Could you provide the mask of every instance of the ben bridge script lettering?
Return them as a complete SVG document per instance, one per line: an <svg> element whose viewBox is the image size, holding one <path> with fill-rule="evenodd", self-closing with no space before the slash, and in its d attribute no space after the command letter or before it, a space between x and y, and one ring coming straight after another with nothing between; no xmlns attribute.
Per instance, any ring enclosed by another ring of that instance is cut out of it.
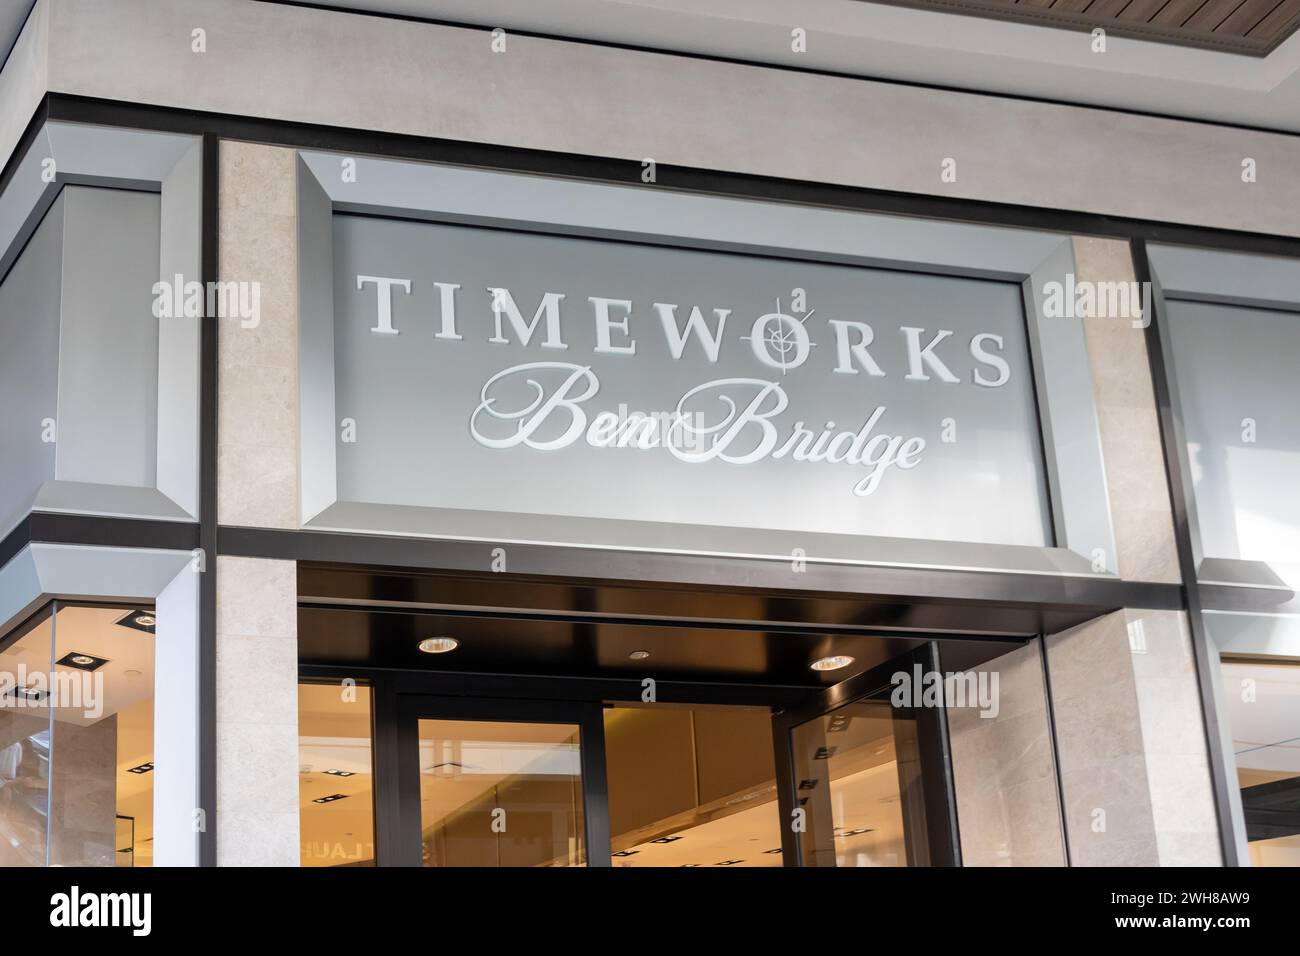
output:
<svg viewBox="0 0 1300 956"><path fill-rule="evenodd" d="M694 304L683 318L679 304L654 302L651 326L660 332L669 357L676 362L693 346L708 363L716 365L725 343L734 339L750 351L762 377L722 377L698 384L680 396L662 428L646 416L588 409L602 384L590 365L558 361L527 362L502 369L485 382L469 422L469 433L480 446L493 449L524 447L540 451L556 451L584 441L592 447L663 449L685 463L720 461L741 466L769 459L856 466L865 470L852 485L853 495L866 496L876 490L888 468L910 470L920 463L927 444L923 437L888 433L884 420L888 410L883 404L865 413L857 428L838 429L834 422L808 428L801 419L783 431L775 421L790 405L785 376L803 366L815 348L808 322L815 310L799 316L784 312L778 300L774 311L759 315L736 331L731 309L712 308L710 319ZM545 292L529 320L508 288L490 287L485 290L493 315L491 345L528 345L537 337L543 350L568 351L561 319L565 293ZM952 330L899 326L896 346L906 358L904 381L962 383L943 358L945 349L961 348ZM883 354L872 326L866 322L831 319L827 322L834 351L834 374L883 378L890 374L878 362L872 348ZM591 296L586 297L595 334L594 354L635 357L646 340L634 337L632 300ZM979 331L963 344L975 364L969 381L979 388L1000 388L1011 379L1010 365L1003 357L1003 336ZM393 313L394 296L411 294L411 279L356 274L356 289L376 291L376 322L372 334L397 336ZM463 341L457 318L458 283L434 282L439 298L436 339Z"/></svg>

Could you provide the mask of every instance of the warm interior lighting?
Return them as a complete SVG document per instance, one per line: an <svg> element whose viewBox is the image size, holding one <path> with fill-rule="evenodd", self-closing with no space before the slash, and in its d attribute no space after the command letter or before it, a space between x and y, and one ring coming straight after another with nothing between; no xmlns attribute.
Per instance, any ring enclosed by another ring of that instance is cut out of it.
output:
<svg viewBox="0 0 1300 956"><path fill-rule="evenodd" d="M840 669L848 666L854 662L854 658L846 655L837 655L833 656L828 656L815 661L810 665L811 669L818 671L828 671Z"/></svg>
<svg viewBox="0 0 1300 956"><path fill-rule="evenodd" d="M419 650L425 653L434 654L446 653L455 650L459 645L459 641L453 638L447 637L438 637L436 638L429 638L421 641L418 646Z"/></svg>

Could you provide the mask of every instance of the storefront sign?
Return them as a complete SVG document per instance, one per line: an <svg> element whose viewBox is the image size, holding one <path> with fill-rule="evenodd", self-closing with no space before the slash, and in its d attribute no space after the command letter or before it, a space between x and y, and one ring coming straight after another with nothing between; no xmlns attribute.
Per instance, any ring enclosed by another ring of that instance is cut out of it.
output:
<svg viewBox="0 0 1300 956"><path fill-rule="evenodd" d="M335 219L336 412L342 422L338 454L341 496L374 503L1037 545L1046 544L1039 442L1019 287L1008 283L466 227L340 216Z"/></svg>

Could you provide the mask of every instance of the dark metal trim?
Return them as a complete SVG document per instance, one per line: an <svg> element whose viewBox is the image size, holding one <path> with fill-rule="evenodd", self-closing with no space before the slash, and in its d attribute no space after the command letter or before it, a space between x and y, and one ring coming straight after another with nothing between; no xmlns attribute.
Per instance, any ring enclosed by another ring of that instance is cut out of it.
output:
<svg viewBox="0 0 1300 956"><path fill-rule="evenodd" d="M401 780L400 769L390 746L396 737L399 720L397 696L391 675L379 673L357 683L366 683L371 687L372 701L372 737L374 776L374 835L377 867L399 865L402 846L399 824L401 817ZM334 674L335 680L342 680L344 675ZM311 681L304 673L303 681Z"/></svg>
<svg viewBox="0 0 1300 956"><path fill-rule="evenodd" d="M797 867L802 865L801 847L798 834L794 829L794 811L797 805L797 786L791 727L784 719L784 710L778 710L773 713L772 731L775 777L781 837L782 863L783 867Z"/></svg>
<svg viewBox="0 0 1300 956"><path fill-rule="evenodd" d="M1239 859L1232 816L1230 788L1235 785L1235 774L1230 773L1229 755L1225 755L1218 729L1225 717L1218 710L1213 661L1217 652L1205 628L1197 558L1200 540L1190 466L1165 309L1159 295L1153 293L1146 329L1146 343L1158 415L1169 493L1173 512L1175 536L1200 699L1224 865L1239 866L1249 862ZM1140 288L1155 288L1145 241L1135 238L1130 243L1135 276Z"/></svg>
<svg viewBox="0 0 1300 956"><path fill-rule="evenodd" d="M376 694L383 685L391 694L409 694L454 698L458 697L513 701L521 700L586 702L639 702L644 691L639 679L617 678L561 677L486 673L419 671L358 667L302 662L298 669L303 680L339 680L350 678L376 686ZM662 703L693 705L720 705L780 707L802 704L821 691L817 688L783 685L709 683L659 680L656 684L656 699Z"/></svg>
<svg viewBox="0 0 1300 956"><path fill-rule="evenodd" d="M186 522L117 518L77 514L30 512L0 541L0 567L4 566L30 544L41 543L190 551L199 545L198 525Z"/></svg>
<svg viewBox="0 0 1300 956"><path fill-rule="evenodd" d="M32 542L31 529L31 513L19 521L0 541L0 569L4 566Z"/></svg>
<svg viewBox="0 0 1300 956"><path fill-rule="evenodd" d="M957 794L951 744L947 701L944 705L936 710L924 710L918 717L918 732L924 749L922 754L923 766L937 768L926 780L927 821L931 851L931 865L963 866L958 819ZM939 641L931 641L925 651L929 657L929 667L936 673L944 674L940 645ZM946 855L945 859L936 859L936 850Z"/></svg>
<svg viewBox="0 0 1300 956"><path fill-rule="evenodd" d="M607 550L541 545L511 545L512 572L496 575L502 580L580 579L588 583L682 584L697 588L770 589L793 595L870 595L884 600L982 603L1025 608L1043 607L1081 611L1090 617L1123 607L1183 609L1181 586L1171 584L1128 582L1115 579L1001 572L808 563L806 573L791 574L788 561ZM279 530L221 526L217 553L237 556L388 568L431 569L478 574L487 570L492 543L334 532Z"/></svg>
<svg viewBox="0 0 1300 956"><path fill-rule="evenodd" d="M217 841L216 650L218 509L217 504L218 394L218 316L205 315L202 324L200 354L200 452L199 456L200 506L199 546L202 552L203 568L199 584L199 797L205 813L205 828L199 835L200 866L217 865ZM202 140L201 280L208 289L219 277L219 136L205 131Z"/></svg>
<svg viewBox="0 0 1300 956"><path fill-rule="evenodd" d="M29 516L30 538L32 542L190 551L199 544L199 525L193 523L52 513L33 513Z"/></svg>

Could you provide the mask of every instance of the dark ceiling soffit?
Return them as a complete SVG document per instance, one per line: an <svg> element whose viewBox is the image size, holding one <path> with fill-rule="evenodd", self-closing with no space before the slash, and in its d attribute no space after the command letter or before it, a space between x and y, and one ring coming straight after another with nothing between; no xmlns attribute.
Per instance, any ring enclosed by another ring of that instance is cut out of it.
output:
<svg viewBox="0 0 1300 956"><path fill-rule="evenodd" d="M1100 27L1110 36L1259 57L1265 57L1292 35L1300 24L1300 15L1266 40L1209 31L1166 27L1149 22L1058 10L1054 8L988 0L859 0L909 8L1089 33Z"/></svg>
<svg viewBox="0 0 1300 956"><path fill-rule="evenodd" d="M897 631L937 629L983 635L1054 632L1120 608L1182 609L1181 586L1027 574L808 564L806 572L795 574L786 561L513 544L507 547L508 573L491 573L493 543L437 540L388 536L221 527L218 538L218 554L300 561L300 599L374 606L374 602L558 612L609 610L609 601L593 602L594 592L619 593L619 610L633 616L702 618L682 611L707 605L709 621L762 621L819 627L832 624ZM395 569L386 577L372 568Z"/></svg>

